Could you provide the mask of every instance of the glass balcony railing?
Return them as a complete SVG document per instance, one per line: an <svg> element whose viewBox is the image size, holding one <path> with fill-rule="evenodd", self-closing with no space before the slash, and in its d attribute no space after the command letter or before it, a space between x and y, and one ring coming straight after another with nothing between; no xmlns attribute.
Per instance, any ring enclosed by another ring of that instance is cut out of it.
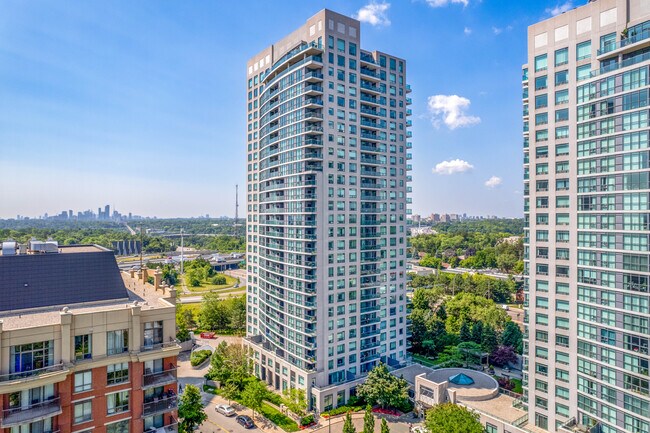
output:
<svg viewBox="0 0 650 433"><path fill-rule="evenodd" d="M157 372L153 372L147 371L150 369L145 369L145 373L143 376L143 388L153 387L158 386L162 386L168 384L173 383L177 381L177 373L176 368L171 368L164 371Z"/></svg>
<svg viewBox="0 0 650 433"><path fill-rule="evenodd" d="M143 416L151 416L157 414L164 413L173 410L177 409L177 396L172 397L160 398L154 400L150 402L145 402L143 405Z"/></svg>
<svg viewBox="0 0 650 433"><path fill-rule="evenodd" d="M613 41L604 45L601 49L597 50L597 55L599 56L633 44L650 38L650 30L646 30L644 31L633 35L629 35L628 37L617 42Z"/></svg>
<svg viewBox="0 0 650 433"><path fill-rule="evenodd" d="M5 409L2 411L3 417L0 424L3 428L15 426L28 423L32 421L50 417L61 413L61 403L59 397L51 397L51 398L41 402L19 407Z"/></svg>

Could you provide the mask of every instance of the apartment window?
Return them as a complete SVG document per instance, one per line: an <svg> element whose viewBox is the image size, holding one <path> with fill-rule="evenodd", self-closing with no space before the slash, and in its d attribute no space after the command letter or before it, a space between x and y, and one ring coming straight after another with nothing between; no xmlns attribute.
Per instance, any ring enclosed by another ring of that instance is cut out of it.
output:
<svg viewBox="0 0 650 433"><path fill-rule="evenodd" d="M580 81L586 79L590 77L591 67L590 63L585 65L577 66L576 71L576 77L578 81Z"/></svg>
<svg viewBox="0 0 650 433"><path fill-rule="evenodd" d="M80 423L90 421L92 418L92 404L91 400L80 402L74 404L74 423Z"/></svg>
<svg viewBox="0 0 650 433"><path fill-rule="evenodd" d="M569 120L569 111L570 110L566 109L555 110L555 118L556 122L567 121ZM568 144L567 147L568 149Z"/></svg>
<svg viewBox="0 0 650 433"><path fill-rule="evenodd" d="M568 63L568 48L561 48L563 49L556 50L555 53L555 66L560 66L565 64Z"/></svg>
<svg viewBox="0 0 650 433"><path fill-rule="evenodd" d="M27 372L44 368L54 364L54 345L52 340L42 342L12 346L10 350L10 373Z"/></svg>
<svg viewBox="0 0 650 433"><path fill-rule="evenodd" d="M539 90L547 88L548 84L548 79L547 75L543 75L545 76L536 77L535 80L535 90Z"/></svg>
<svg viewBox="0 0 650 433"><path fill-rule="evenodd" d="M123 391L110 394L106 395L107 405L107 414L110 415L118 413L125 412L129 410L129 391Z"/></svg>
<svg viewBox="0 0 650 433"><path fill-rule="evenodd" d="M146 322L144 332L144 347L150 347L156 344L161 344L163 341L163 321L156 321L154 322Z"/></svg>
<svg viewBox="0 0 650 433"><path fill-rule="evenodd" d="M129 419L121 421L106 425L106 433L129 433Z"/></svg>
<svg viewBox="0 0 650 433"><path fill-rule="evenodd" d="M608 52L615 48L616 44L616 33L611 33L600 37L600 51L604 53Z"/></svg>
<svg viewBox="0 0 650 433"><path fill-rule="evenodd" d="M547 54L541 54L543 55L536 56L534 60L535 67L535 71L537 72L547 70Z"/></svg>
<svg viewBox="0 0 650 433"><path fill-rule="evenodd" d="M485 430L486 433L498 433L498 427L489 423L486 423Z"/></svg>
<svg viewBox="0 0 650 433"><path fill-rule="evenodd" d="M90 371L86 371L75 373L74 378L74 392L81 392L90 390L92 387L92 371L88 370Z"/></svg>
<svg viewBox="0 0 650 433"><path fill-rule="evenodd" d="M535 115L535 125L543 125L548 123L548 113L539 113Z"/></svg>
<svg viewBox="0 0 650 433"><path fill-rule="evenodd" d="M590 40L577 44L576 49L576 60L580 60L587 59L591 57L591 42Z"/></svg>
<svg viewBox="0 0 650 433"><path fill-rule="evenodd" d="M558 105L564 104L569 102L569 94L568 89L563 89L565 90L560 90L555 92L555 104Z"/></svg>
<svg viewBox="0 0 650 433"><path fill-rule="evenodd" d="M562 70L564 71L559 71L555 73L555 86L567 84L568 82L568 70Z"/></svg>
<svg viewBox="0 0 650 433"><path fill-rule="evenodd" d="M128 330L107 331L107 354L111 355L123 353L128 351Z"/></svg>
<svg viewBox="0 0 650 433"><path fill-rule="evenodd" d="M540 95L536 95L535 98L535 108L543 108L548 106L548 96L547 94L544 94Z"/></svg>
<svg viewBox="0 0 650 433"><path fill-rule="evenodd" d="M92 335L90 334L75 336L75 360L92 359Z"/></svg>
<svg viewBox="0 0 650 433"><path fill-rule="evenodd" d="M128 362L121 362L123 363L112 364L107 367L107 384L109 385L120 384L118 383L128 382L129 379Z"/></svg>
<svg viewBox="0 0 650 433"><path fill-rule="evenodd" d="M567 126L563 126L561 127L557 127L555 130L555 138L557 139L561 139L568 138L569 136L569 127Z"/></svg>

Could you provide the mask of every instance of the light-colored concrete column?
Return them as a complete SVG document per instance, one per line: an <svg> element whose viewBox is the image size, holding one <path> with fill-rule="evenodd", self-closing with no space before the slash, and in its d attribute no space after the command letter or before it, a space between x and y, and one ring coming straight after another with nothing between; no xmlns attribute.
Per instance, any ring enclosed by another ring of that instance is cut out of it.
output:
<svg viewBox="0 0 650 433"><path fill-rule="evenodd" d="M129 351L139 351L142 346L142 340L141 317L141 306L136 303L131 307L132 323L132 334L129 339L131 348L130 346Z"/></svg>
<svg viewBox="0 0 650 433"><path fill-rule="evenodd" d="M72 359L72 348L71 331L73 316L67 309L67 306L60 312L61 326L61 362L65 364L70 363Z"/></svg>

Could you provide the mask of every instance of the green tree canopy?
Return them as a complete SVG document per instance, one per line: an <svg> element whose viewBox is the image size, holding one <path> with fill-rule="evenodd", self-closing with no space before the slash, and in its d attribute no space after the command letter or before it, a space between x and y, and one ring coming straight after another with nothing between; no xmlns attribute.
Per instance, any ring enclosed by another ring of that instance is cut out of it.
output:
<svg viewBox="0 0 650 433"><path fill-rule="evenodd" d="M364 422L363 433L374 433L375 423L375 419L372 411L372 407L369 405L367 405L366 408L364 415Z"/></svg>
<svg viewBox="0 0 650 433"><path fill-rule="evenodd" d="M180 400L178 408L179 424L179 433L191 433L208 418L204 411L200 391L195 385L187 384Z"/></svg>
<svg viewBox="0 0 650 433"><path fill-rule="evenodd" d="M263 401L268 391L264 383L258 380L248 382L245 388L241 393L241 400L243 404L253 410L253 413L260 411Z"/></svg>
<svg viewBox="0 0 650 433"><path fill-rule="evenodd" d="M342 430L342 433L356 433L355 427L354 426L350 412L347 412L345 418Z"/></svg>
<svg viewBox="0 0 650 433"><path fill-rule="evenodd" d="M370 371L365 382L357 386L357 395L371 405L379 405L383 408L390 407L403 407L408 401L408 384L405 379L396 377L390 373L386 365L382 363L380 363Z"/></svg>
<svg viewBox="0 0 650 433"><path fill-rule="evenodd" d="M426 415L425 425L430 433L484 433L484 429L479 420L479 415L470 411L463 407L452 403L444 403L436 406L429 410Z"/></svg>

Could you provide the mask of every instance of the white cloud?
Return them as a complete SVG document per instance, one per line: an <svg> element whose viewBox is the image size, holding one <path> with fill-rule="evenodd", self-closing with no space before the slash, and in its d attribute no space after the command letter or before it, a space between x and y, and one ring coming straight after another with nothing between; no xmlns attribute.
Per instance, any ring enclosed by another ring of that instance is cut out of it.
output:
<svg viewBox="0 0 650 433"><path fill-rule="evenodd" d="M443 161L437 164L432 170L433 174L446 175L450 175L458 173L462 173L474 168L474 166L466 161L458 159L453 159L455 160Z"/></svg>
<svg viewBox="0 0 650 433"><path fill-rule="evenodd" d="M496 176L493 176L485 182L485 186L489 188L494 188L498 186L502 183L502 179L501 178Z"/></svg>
<svg viewBox="0 0 650 433"><path fill-rule="evenodd" d="M455 129L459 127L467 127L481 122L480 118L476 116L470 116L465 113L471 103L469 99L456 95L435 95L428 98L428 108L433 124L437 129L442 121L450 129Z"/></svg>
<svg viewBox="0 0 650 433"><path fill-rule="evenodd" d="M465 27L464 30L464 34L466 35L470 35L472 33L472 29L468 27Z"/></svg>
<svg viewBox="0 0 650 433"><path fill-rule="evenodd" d="M469 2L469 0L426 0L427 4L432 7L436 8L437 7L443 7L448 5L449 4L461 4L464 6L468 6Z"/></svg>
<svg viewBox="0 0 650 433"><path fill-rule="evenodd" d="M558 4L553 8L548 8L544 11L552 16L556 16L565 12L573 8L573 4L571 0L569 0L562 4Z"/></svg>
<svg viewBox="0 0 650 433"><path fill-rule="evenodd" d="M354 18L362 22L368 23L374 26L389 26L391 23L387 15L387 11L390 7L390 3L383 2L379 3L375 1L371 1L370 3L362 7L357 13Z"/></svg>
<svg viewBox="0 0 650 433"><path fill-rule="evenodd" d="M510 25L509 25L504 28L502 28L494 26L492 28L492 32L496 35L498 35L504 32L505 31L510 31L514 28Z"/></svg>

